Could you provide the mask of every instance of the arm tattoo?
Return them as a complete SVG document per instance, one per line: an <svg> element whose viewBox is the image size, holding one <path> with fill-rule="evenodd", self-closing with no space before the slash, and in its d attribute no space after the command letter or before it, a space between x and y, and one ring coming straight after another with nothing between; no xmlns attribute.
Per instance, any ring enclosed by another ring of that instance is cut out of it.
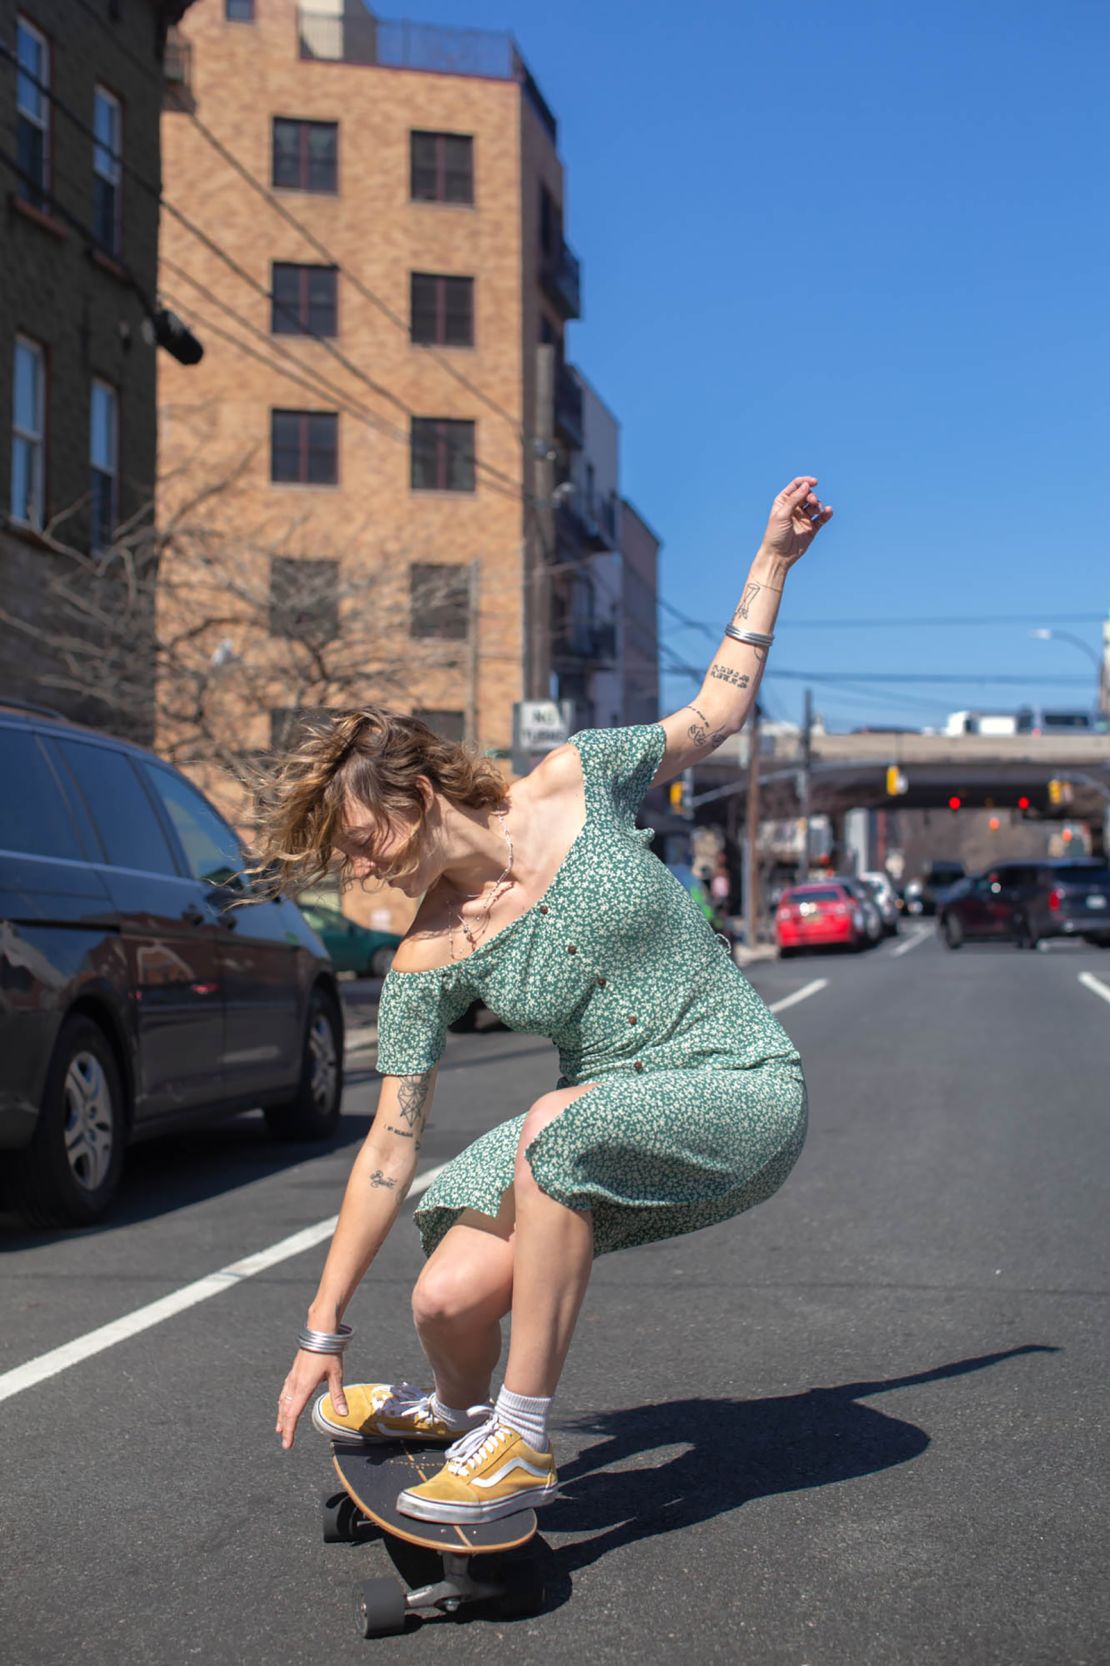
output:
<svg viewBox="0 0 1110 1666"><path fill-rule="evenodd" d="M381 1188L394 1189L396 1185L396 1178L385 1175L381 1169L376 1169L370 1176L369 1184L373 1188L377 1189Z"/></svg>
<svg viewBox="0 0 1110 1666"><path fill-rule="evenodd" d="M687 732L694 745L700 748L708 744L712 750L718 747L727 736L728 731L723 728L711 730L708 721L698 707L691 702L688 707L696 712L701 721L700 723L690 723Z"/></svg>
<svg viewBox="0 0 1110 1666"><path fill-rule="evenodd" d="M750 616L750 608L761 588L757 582L749 582L745 584L744 591L733 617L733 624L738 619L747 621Z"/></svg>
<svg viewBox="0 0 1110 1666"><path fill-rule="evenodd" d="M745 673L739 672L729 666L721 664L715 664L710 669L709 676L730 683L740 688L747 688L750 683L750 676Z"/></svg>
<svg viewBox="0 0 1110 1666"><path fill-rule="evenodd" d="M404 1127L387 1124L387 1131L404 1139L413 1140L417 1153L421 1148L431 1086L431 1073L402 1078L398 1096L398 1115Z"/></svg>

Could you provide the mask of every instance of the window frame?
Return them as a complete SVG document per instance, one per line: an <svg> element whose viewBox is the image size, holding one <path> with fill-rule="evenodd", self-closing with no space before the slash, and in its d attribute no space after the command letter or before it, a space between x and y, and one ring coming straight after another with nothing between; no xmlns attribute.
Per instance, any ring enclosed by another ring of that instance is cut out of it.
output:
<svg viewBox="0 0 1110 1666"><path fill-rule="evenodd" d="M271 119L271 189L288 190L317 195L338 195L340 187L339 172L339 122L299 117L286 117L274 115ZM308 140L311 129L330 130L334 136L334 152L332 160L332 184L324 189L310 183L310 161ZM278 128L282 125L294 127L300 130L298 136L298 180L294 183L283 182L277 178L278 147L277 140Z"/></svg>
<svg viewBox="0 0 1110 1666"><path fill-rule="evenodd" d="M474 419L439 417L421 417L414 414L410 420L410 489L415 492L445 492L474 495L477 489L477 424ZM468 453L463 459L469 468L469 483L463 486L450 484L452 453L450 442L452 430L470 429L470 441ZM423 448L418 445L418 427L422 432L430 428L435 429L433 468L435 479L433 484L417 480L417 462Z"/></svg>
<svg viewBox="0 0 1110 1666"><path fill-rule="evenodd" d="M13 344L12 379L11 444L9 482L9 515L19 525L40 531L46 521L46 435L48 404L48 366L46 345L20 332L15 335ZM15 358L21 348L29 349L38 364L36 383L38 433L24 429L17 419L16 404L18 384ZM15 449L18 440L28 445L37 461L36 475L37 519L16 512L14 499Z"/></svg>
<svg viewBox="0 0 1110 1666"><path fill-rule="evenodd" d="M270 407L270 484L325 489L336 488L340 483L340 445L339 412L285 407ZM309 462L312 452L309 424L311 418L331 418L334 440L333 465L333 479L317 480L309 478ZM275 419L282 416L300 418L297 446L298 474L293 477L275 475L275 460L279 449L275 442Z"/></svg>
<svg viewBox="0 0 1110 1666"><path fill-rule="evenodd" d="M89 425L90 510L89 519L89 548L96 554L108 547L119 520L120 397L118 387L103 377L93 375L90 382ZM103 390L110 398L111 423L108 432L111 467L104 467L95 457L97 389ZM109 501L109 532L107 538L100 542L102 523L98 517L97 483L100 478L106 478L110 482Z"/></svg>
<svg viewBox="0 0 1110 1666"><path fill-rule="evenodd" d="M475 346L475 280L473 275L410 271L410 340L414 345L470 349ZM466 340L448 340L448 298L452 284L466 286L465 292L468 299L467 317L468 331ZM434 326L432 335L417 334L417 284L434 284Z"/></svg>
<svg viewBox="0 0 1110 1666"><path fill-rule="evenodd" d="M123 180L124 116L123 101L104 82L96 81L93 91L93 132L96 133L98 109L101 101L115 113L114 149L94 136L92 143L92 162L94 183L93 230L100 248L115 259L120 257L123 245ZM96 180L101 181L113 191L112 241L107 243L101 239L96 195ZM114 169L114 176L101 165L101 153L107 155L110 164Z"/></svg>
<svg viewBox="0 0 1110 1666"><path fill-rule="evenodd" d="M20 175L16 175L16 193L33 206L45 211L50 200L53 168L53 106L50 95L53 83L52 41L24 12L16 12L16 80L15 103L17 135L16 146L18 156L18 124L21 119L38 128L42 135L42 180L36 190ZM33 114L20 104L20 76L31 74L19 63L19 40L21 31L33 37L42 51L41 73L33 78L41 84L33 89L43 106L41 114Z"/></svg>
<svg viewBox="0 0 1110 1666"><path fill-rule="evenodd" d="M271 314L270 333L275 335L306 336L322 339L333 339L339 335L339 267L332 265L272 260L270 284ZM329 274L332 279L331 310L331 329L312 329L311 324L310 275L315 273ZM277 275L279 271L297 273L299 277L297 301L293 307L277 299ZM294 313L298 329L280 321L281 315Z"/></svg>
<svg viewBox="0 0 1110 1666"><path fill-rule="evenodd" d="M475 186L474 135L470 133L458 133L420 128L410 130L409 199L413 202L464 207L475 207ZM462 141L468 148L468 193L465 197L447 195L447 185L449 170L447 164L447 141ZM419 138L435 140L435 194L430 196L416 192L416 142Z"/></svg>
<svg viewBox="0 0 1110 1666"><path fill-rule="evenodd" d="M413 641L468 641L470 634L470 582L466 566L462 563L440 562L409 562L409 579L408 635ZM436 604L429 604L420 594L421 587L442 582L444 593ZM434 629L416 629L422 619L431 619L432 625L449 620L452 628L446 631ZM456 627L459 620L464 624L461 631Z"/></svg>
<svg viewBox="0 0 1110 1666"><path fill-rule="evenodd" d="M224 0L224 23L253 25L256 21L255 0ZM246 6L246 15L232 16L232 6L238 3Z"/></svg>
<svg viewBox="0 0 1110 1666"><path fill-rule="evenodd" d="M337 559L326 557L291 557L269 556L268 631L271 637L292 642L317 641L325 645L335 641L341 631L340 610L341 565ZM293 609L290 599L295 580L303 577L310 568L317 589L300 617L290 627L290 615Z"/></svg>

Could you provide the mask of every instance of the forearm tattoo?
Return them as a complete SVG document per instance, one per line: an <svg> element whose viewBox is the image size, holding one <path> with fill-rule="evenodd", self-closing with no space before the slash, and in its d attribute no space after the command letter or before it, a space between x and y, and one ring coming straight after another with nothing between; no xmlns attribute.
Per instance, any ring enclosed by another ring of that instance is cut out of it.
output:
<svg viewBox="0 0 1110 1666"><path fill-rule="evenodd" d="M387 1131L399 1137L415 1141L415 1151L420 1151L427 1116L429 1095L431 1090L431 1073L403 1077L400 1084L397 1109L402 1127L387 1123Z"/></svg>
<svg viewBox="0 0 1110 1666"><path fill-rule="evenodd" d="M709 673L710 677L729 683L741 689L746 688L750 685L750 675L736 670L730 666L722 664L714 664L710 669Z"/></svg>
<svg viewBox="0 0 1110 1666"><path fill-rule="evenodd" d="M695 711L701 723L691 723L687 731L690 738L697 747L709 746L714 749L720 745L727 736L728 731L723 728L713 730L702 712L692 703L688 703L688 708Z"/></svg>
<svg viewBox="0 0 1110 1666"><path fill-rule="evenodd" d="M748 620L750 616L750 609L761 589L760 583L749 582L745 584L743 594L733 616L734 623L738 620Z"/></svg>
<svg viewBox="0 0 1110 1666"><path fill-rule="evenodd" d="M369 1178L370 1187L375 1189L386 1188L392 1190L396 1185L396 1179L386 1175L381 1169L376 1169Z"/></svg>

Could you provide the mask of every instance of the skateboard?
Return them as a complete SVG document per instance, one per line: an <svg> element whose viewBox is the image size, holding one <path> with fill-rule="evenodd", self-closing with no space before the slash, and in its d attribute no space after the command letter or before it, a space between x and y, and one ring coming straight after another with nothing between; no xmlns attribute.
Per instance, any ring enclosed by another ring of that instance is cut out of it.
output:
<svg viewBox="0 0 1110 1666"><path fill-rule="evenodd" d="M503 1616L524 1616L540 1612L544 1599L543 1572L537 1558L519 1554L538 1531L535 1511L528 1509L485 1523L434 1523L403 1515L395 1506L399 1492L434 1475L443 1462L443 1445L391 1440L357 1447L333 1441L333 1466L344 1491L323 1500L323 1536L326 1543L359 1542L373 1526L391 1539L425 1553L417 1572L431 1576L411 1586L394 1577L374 1578L355 1588L356 1628L363 1638L404 1632L409 1615L425 1608L451 1614L468 1602L493 1601Z"/></svg>

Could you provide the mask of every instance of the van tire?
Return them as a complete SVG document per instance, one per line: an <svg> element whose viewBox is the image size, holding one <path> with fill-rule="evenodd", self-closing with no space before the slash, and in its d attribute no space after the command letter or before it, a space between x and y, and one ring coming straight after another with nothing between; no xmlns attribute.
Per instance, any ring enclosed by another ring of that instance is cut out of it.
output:
<svg viewBox="0 0 1110 1666"><path fill-rule="evenodd" d="M126 1096L115 1054L101 1027L86 1015L78 1012L63 1020L47 1071L39 1114L30 1145L22 1151L7 1153L5 1191L9 1204L36 1226L88 1227L97 1223L108 1211L121 1178L127 1134Z"/></svg>
<svg viewBox="0 0 1110 1666"><path fill-rule="evenodd" d="M335 999L325 987L317 986L310 995L302 1048L301 1074L295 1094L285 1103L265 1107L264 1114L270 1133L279 1139L298 1141L323 1140L332 1137L339 1125L343 1087L343 1055L342 1022Z"/></svg>

